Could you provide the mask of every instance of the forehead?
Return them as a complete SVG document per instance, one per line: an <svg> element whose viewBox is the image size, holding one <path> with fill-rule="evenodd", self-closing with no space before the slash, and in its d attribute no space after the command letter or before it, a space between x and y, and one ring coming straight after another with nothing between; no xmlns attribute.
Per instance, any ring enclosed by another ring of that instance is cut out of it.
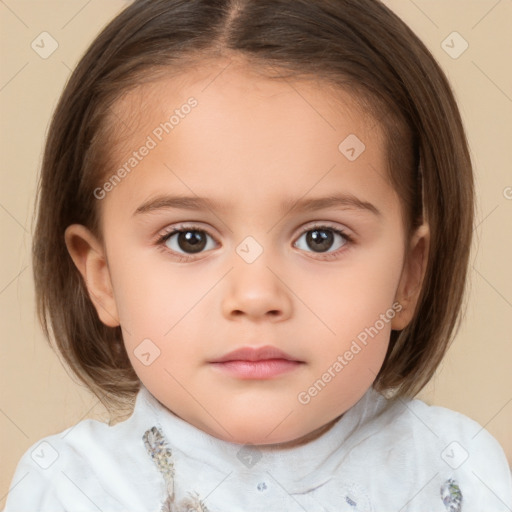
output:
<svg viewBox="0 0 512 512"><path fill-rule="evenodd" d="M343 135L343 130L349 130L363 140L372 139L372 144L382 144L384 134L381 127L354 94L346 89L316 77L304 76L296 79L288 78L270 78L267 74L278 75L284 73L255 66L241 58L236 58L209 60L188 66L176 72L171 68L161 71L155 79L142 84L122 95L110 109L109 122L109 134L114 150L123 148L125 152L135 144L142 133L151 134L159 124L166 121L193 96L200 106L193 113L196 119L201 118L205 127L210 128L214 121L219 121L216 128L235 127L238 121L246 121L248 115L256 121L267 121L274 127L281 125L284 131L279 132L283 139L290 138L301 129L308 138L325 139L328 144L333 136L336 140ZM240 132L240 137L250 137L255 135L247 132L247 122L244 132ZM264 132L259 134L260 138L264 137ZM173 135L181 130L175 129Z"/></svg>
<svg viewBox="0 0 512 512"><path fill-rule="evenodd" d="M301 197L312 191L314 196L327 195L340 189L356 196L361 192L380 196L380 202L391 199L385 166L383 135L379 125L362 112L355 99L347 92L316 80L269 79L238 63L224 62L209 65L144 84L123 97L114 107L115 125L110 133L112 161L107 175L128 162L136 150L151 140L153 147L109 197L117 196L122 192L124 201L139 204L166 188L165 192L208 197L219 204L251 204L257 196L264 201L265 206Z"/></svg>

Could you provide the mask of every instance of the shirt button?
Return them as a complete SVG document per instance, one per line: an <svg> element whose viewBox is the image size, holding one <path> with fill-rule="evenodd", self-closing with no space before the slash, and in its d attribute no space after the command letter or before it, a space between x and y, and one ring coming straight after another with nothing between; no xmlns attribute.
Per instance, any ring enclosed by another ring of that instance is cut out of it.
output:
<svg viewBox="0 0 512 512"><path fill-rule="evenodd" d="M265 482L261 482L257 485L257 489L260 491L263 491L267 489L267 486Z"/></svg>

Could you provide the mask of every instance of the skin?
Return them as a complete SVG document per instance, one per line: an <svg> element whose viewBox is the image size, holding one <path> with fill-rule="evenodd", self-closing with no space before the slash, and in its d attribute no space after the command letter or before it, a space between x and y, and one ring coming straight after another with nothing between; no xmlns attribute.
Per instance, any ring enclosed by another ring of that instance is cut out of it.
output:
<svg viewBox="0 0 512 512"><path fill-rule="evenodd" d="M392 329L402 330L411 320L425 270L429 236L428 226L423 225L409 240L405 238L400 200L386 177L384 137L378 125L360 112L350 94L331 90L319 82L271 80L255 74L248 65L234 60L211 62L177 77L155 80L124 97L116 106L115 143L110 146L113 164L104 175L108 178L141 146L154 129L192 96L199 102L122 181L98 201L104 244L82 225L69 225L64 236L70 255L84 278L101 322L111 326L121 325L128 356L143 385L169 410L196 427L220 439L238 443L300 445L321 435L370 388L383 362ZM273 345L304 362L293 371L266 380L238 379L216 370L209 362L239 347ZM324 374L365 328L373 325L397 300L402 308L307 405L296 398ZM219 209L190 210L166 208L133 215L138 206L160 194L206 197L218 203ZM344 205L309 211L281 206L281 201L325 197L335 192L349 194L374 205L381 214ZM201 253L190 253L190 246L178 245L178 235L158 246L156 237L173 227L192 226L204 229L207 245ZM350 242L334 232L332 245L316 253L301 229L325 225L345 232L354 239ZM355 161L349 161L337 146L350 134L355 134L367 147ZM254 238L264 252L250 264L235 251L248 235ZM133 352L147 338L159 349L161 354L146 367ZM188 255L189 261L179 261L179 256Z"/></svg>

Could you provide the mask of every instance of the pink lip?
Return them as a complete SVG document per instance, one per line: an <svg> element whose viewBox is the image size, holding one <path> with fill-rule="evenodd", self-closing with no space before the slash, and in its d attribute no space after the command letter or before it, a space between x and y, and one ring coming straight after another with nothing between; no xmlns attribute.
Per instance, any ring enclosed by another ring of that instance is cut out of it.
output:
<svg viewBox="0 0 512 512"><path fill-rule="evenodd" d="M292 361L297 361L294 357L272 346L266 346L257 348L247 347L243 347L235 350L219 358L212 361L214 363L220 363L230 361L257 361L273 359L282 359Z"/></svg>
<svg viewBox="0 0 512 512"><path fill-rule="evenodd" d="M265 379L292 371L305 362L296 360L296 359L275 347L268 346L258 348L244 347L231 352L218 359L210 362L212 365L220 370L240 379Z"/></svg>
<svg viewBox="0 0 512 512"><path fill-rule="evenodd" d="M230 361L219 363L212 363L212 365L220 370L240 379L267 379L293 370L304 363L282 359L268 359L270 360L250 361Z"/></svg>

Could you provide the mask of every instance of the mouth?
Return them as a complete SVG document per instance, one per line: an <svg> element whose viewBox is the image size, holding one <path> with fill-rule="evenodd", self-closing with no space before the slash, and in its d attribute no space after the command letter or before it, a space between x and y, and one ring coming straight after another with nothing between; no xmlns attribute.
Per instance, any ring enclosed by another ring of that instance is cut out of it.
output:
<svg viewBox="0 0 512 512"><path fill-rule="evenodd" d="M276 359L301 362L292 356L282 351L276 347L267 345L262 347L242 347L210 362L215 363L222 363L232 361L248 361L255 362L265 360L271 360Z"/></svg>
<svg viewBox="0 0 512 512"><path fill-rule="evenodd" d="M213 368L233 377L241 379L252 379L259 380L272 378L295 370L305 363L282 351L276 347L270 346L256 348L246 347L238 349L210 362Z"/></svg>

